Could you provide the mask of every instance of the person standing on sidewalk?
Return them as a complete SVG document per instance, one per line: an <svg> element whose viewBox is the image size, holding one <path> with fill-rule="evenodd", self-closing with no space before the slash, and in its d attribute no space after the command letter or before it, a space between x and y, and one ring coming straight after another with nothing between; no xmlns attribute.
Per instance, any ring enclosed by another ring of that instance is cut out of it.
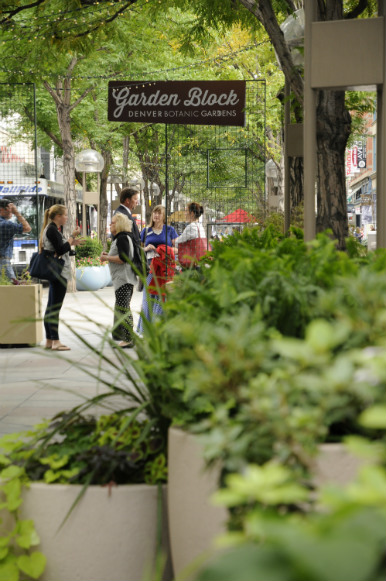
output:
<svg viewBox="0 0 386 581"><path fill-rule="evenodd" d="M75 228L68 240L65 239L60 229L67 223L68 215L67 209L64 205L56 204L45 211L43 224L40 236L39 247L40 251L45 250L53 253L64 260L64 266L60 278L57 280L49 282L49 292L47 306L44 318L44 324L46 336L46 342L45 349L50 349L54 351L67 351L71 348L62 344L59 338L59 315L67 290L67 281L71 276L71 266L69 253L72 246L82 245L85 241L77 236L81 233L79 226Z"/></svg>
<svg viewBox="0 0 386 581"><path fill-rule="evenodd" d="M132 221L122 213L117 212L113 217L111 221L110 228L113 238L109 253L103 251L100 257L101 262L108 262L115 293L113 339L122 339L118 345L122 348L130 348L134 347L133 333L133 318L130 305L136 280L136 275L128 261L133 259L134 248L133 243L129 235L132 229L133 225Z"/></svg>
<svg viewBox="0 0 386 581"><path fill-rule="evenodd" d="M138 245L140 245L140 235L138 227L136 221L132 215L132 211L138 204L140 199L140 195L138 191L128 187L123 188L120 194L120 205L113 214L121 213L128 217L132 221L133 225L132 230L133 237Z"/></svg>
<svg viewBox="0 0 386 581"><path fill-rule="evenodd" d="M17 234L27 233L31 231L31 227L25 218L18 211L16 207L9 199L4 198L0 200L0 273L4 268L6 276L11 280L15 281L16 277L11 261L13 253L14 236ZM18 219L18 224L11 220L12 214Z"/></svg>

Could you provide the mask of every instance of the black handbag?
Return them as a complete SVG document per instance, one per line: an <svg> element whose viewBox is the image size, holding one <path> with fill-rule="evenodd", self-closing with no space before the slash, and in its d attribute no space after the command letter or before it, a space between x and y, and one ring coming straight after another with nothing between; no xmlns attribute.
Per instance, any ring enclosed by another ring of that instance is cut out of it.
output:
<svg viewBox="0 0 386 581"><path fill-rule="evenodd" d="M61 279L61 275L65 262L62 258L56 257L53 252L43 250L41 253L37 252L33 253L31 259L30 264L28 269L31 276L38 279L54 282Z"/></svg>

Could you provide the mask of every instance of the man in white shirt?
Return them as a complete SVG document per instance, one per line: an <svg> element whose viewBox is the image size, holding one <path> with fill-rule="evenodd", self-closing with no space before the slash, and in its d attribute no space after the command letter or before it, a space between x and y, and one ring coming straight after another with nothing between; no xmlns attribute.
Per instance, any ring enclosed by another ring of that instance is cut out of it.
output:
<svg viewBox="0 0 386 581"><path fill-rule="evenodd" d="M135 220L132 215L132 210L139 204L140 196L138 190L128 187L123 188L120 194L120 205L114 213L114 215L117 213L121 213L127 216L133 223L133 228L132 230L133 236L140 245L140 235L138 227Z"/></svg>

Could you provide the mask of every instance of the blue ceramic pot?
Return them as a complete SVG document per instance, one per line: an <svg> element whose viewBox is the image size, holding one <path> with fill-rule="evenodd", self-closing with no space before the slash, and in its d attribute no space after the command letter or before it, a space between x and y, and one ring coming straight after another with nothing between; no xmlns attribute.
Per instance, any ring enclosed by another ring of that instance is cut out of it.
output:
<svg viewBox="0 0 386 581"><path fill-rule="evenodd" d="M112 286L112 281L110 271L108 264L105 264L102 268L104 269L105 273L105 285L103 286Z"/></svg>
<svg viewBox="0 0 386 581"><path fill-rule="evenodd" d="M82 268L76 269L76 289L80 291L95 291L105 286L106 277L104 268L96 266L88 266Z"/></svg>

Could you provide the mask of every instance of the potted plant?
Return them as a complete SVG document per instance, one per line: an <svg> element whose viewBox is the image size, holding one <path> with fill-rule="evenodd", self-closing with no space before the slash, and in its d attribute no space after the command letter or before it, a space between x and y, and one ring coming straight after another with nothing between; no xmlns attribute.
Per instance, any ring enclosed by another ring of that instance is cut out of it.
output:
<svg viewBox="0 0 386 581"><path fill-rule="evenodd" d="M204 435L206 460L211 463L220 462L223 471L241 471L248 462L263 463L278 456L301 478L311 478L315 465L311 455L317 453L319 443L333 439L340 441L343 435L359 429L356 421L361 411L375 400L383 401L384 389L369 388L366 382L359 387L354 380L365 347L380 344L384 335L382 317L385 284L383 278L385 252L363 257L353 242L349 254L338 252L327 236L321 236L309 246L304 243L298 230L292 238L280 238L269 228L262 234L253 229L214 245L211 261L199 272L185 273L178 278L164 308L164 317L155 325L146 326L144 346L138 345L138 365L142 371L142 378L148 387L162 394L163 412L174 424ZM181 502L175 514L170 513L173 560L177 576L192 556L175 557L174 538L188 550L193 547L192 538L204 539L203 546L209 545L204 533L196 534L188 527L193 520L181 509ZM345 361L352 373L342 387L342 377L334 381L333 371L340 370L342 353L352 348L351 359ZM173 510L173 458L169 452L169 510ZM184 494L187 512L199 485L190 481L191 489ZM180 517L186 524L174 536L175 520ZM371 286L371 298L362 290L365 279ZM207 501L200 501L204 511L208 513ZM173 449L172 439L169 434L169 450ZM205 517L196 517L199 524Z"/></svg>
<svg viewBox="0 0 386 581"><path fill-rule="evenodd" d="M3 309L0 334L0 344L12 344L16 345L25 344L33 345L41 342L43 338L42 311L42 284L33 284L30 278L27 274L23 274L22 284L15 285L9 281L4 272L0 273L0 303L7 308Z"/></svg>
<svg viewBox="0 0 386 581"><path fill-rule="evenodd" d="M126 410L98 417L84 416L75 409L58 415L51 422L43 424L15 439L14 435L2 438L0 445L4 452L0 459L0 491L3 497L2 508L13 514L2 526L2 550L0 554L0 574L7 572L7 579L18 579L19 569L35 578L69 581L80 579L132 581L142 578L145 569L154 567L156 554L161 545L161 533L159 513L161 485L166 481L165 441L153 422L128 414ZM22 561L18 553L20 548L28 548L39 544L40 551L25 555Z"/></svg>
<svg viewBox="0 0 386 581"><path fill-rule="evenodd" d="M76 247L75 252L76 280L76 286L77 290L83 290L94 291L107 286L110 282L110 275L108 265L102 264L99 258L103 248L102 244L98 238L85 237L85 244Z"/></svg>
<svg viewBox="0 0 386 581"><path fill-rule="evenodd" d="M385 466L386 450L384 434L386 426L386 406L377 406L366 410L359 420L368 428L378 430L379 438L376 442L363 440L357 450L365 454L372 465L363 468L356 480L348 486L320 489L316 498L313 491L295 481L290 470L277 462L269 462L262 466L249 465L243 474L230 475L227 479L225 488L216 494L216 502L232 509L232 514L238 518L238 534L229 534L223 545L225 549L217 554L194 578L198 581L233 579L254 579L258 581L283 581L293 579L297 581L343 581L348 578L357 581L370 581L383 578L385 570L386 515L385 508L386 474Z"/></svg>

